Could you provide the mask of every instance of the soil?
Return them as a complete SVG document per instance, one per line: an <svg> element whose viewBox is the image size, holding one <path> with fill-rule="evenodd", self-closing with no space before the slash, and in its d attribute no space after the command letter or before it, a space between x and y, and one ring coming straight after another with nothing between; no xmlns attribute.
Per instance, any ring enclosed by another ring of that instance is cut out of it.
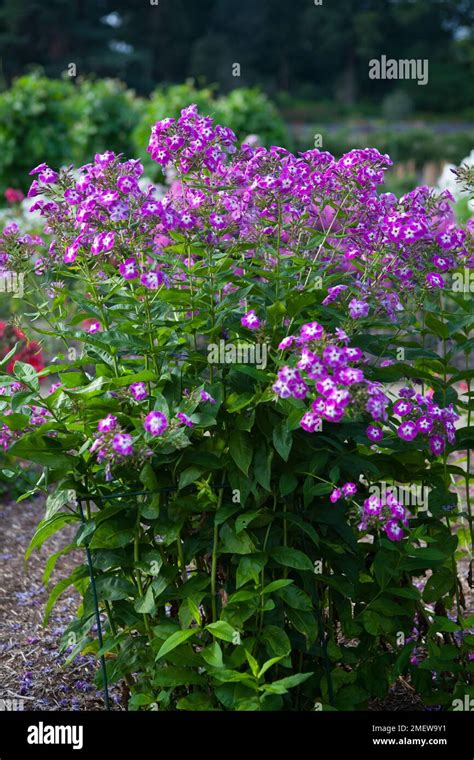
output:
<svg viewBox="0 0 474 760"><path fill-rule="evenodd" d="M68 576L77 565L83 563L83 555L78 551L60 558L46 589L42 579L46 560L49 556L71 542L75 529L70 525L48 538L39 551L35 550L25 565L24 556L37 525L44 515L44 503L38 499L28 502L8 502L0 507L0 700L23 700L23 710L104 710L104 698L93 682L98 669L94 656L81 654L69 665L65 664L66 656L59 652L60 639L67 625L74 619L79 597L74 589L67 590L59 599L46 626L42 625L44 609L50 590L57 581ZM112 709L121 709L119 691L111 688Z"/></svg>

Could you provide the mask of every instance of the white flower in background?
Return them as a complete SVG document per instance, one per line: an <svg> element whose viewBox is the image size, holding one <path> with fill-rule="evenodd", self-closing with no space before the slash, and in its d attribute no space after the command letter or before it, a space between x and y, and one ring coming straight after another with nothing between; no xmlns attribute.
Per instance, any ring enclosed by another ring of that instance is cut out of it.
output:
<svg viewBox="0 0 474 760"><path fill-rule="evenodd" d="M437 183L436 189L449 191L457 201L468 196L469 192L465 190L457 180L455 175L453 172L457 167L453 164L445 164L445 165ZM470 154L459 163L469 167L474 166L474 148ZM468 200L468 206L470 211L474 212L474 200Z"/></svg>

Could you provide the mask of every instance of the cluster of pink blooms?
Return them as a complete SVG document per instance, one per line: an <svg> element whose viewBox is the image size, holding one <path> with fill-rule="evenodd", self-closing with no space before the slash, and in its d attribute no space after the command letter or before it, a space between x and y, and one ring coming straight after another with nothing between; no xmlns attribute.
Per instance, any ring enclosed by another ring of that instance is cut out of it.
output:
<svg viewBox="0 0 474 760"><path fill-rule="evenodd" d="M362 508L356 505L356 510L360 520L358 527L360 531L365 531L372 527L382 528L390 540L395 541L401 540L405 536L403 528L407 526L410 515L405 508L396 498L394 494L388 492L383 499L373 494L364 500ZM358 489L357 485L352 482L346 482L342 486L334 488L329 497L331 503L335 504L342 499L346 501L353 501Z"/></svg>
<svg viewBox="0 0 474 760"><path fill-rule="evenodd" d="M125 458L135 456L141 458L152 456L152 450L138 438L135 442L131 434L123 430L116 415L109 414L98 422L96 435L89 452L95 454L99 463L106 463L106 480L112 480L111 465ZM174 420L170 421L164 413L158 410L152 410L146 414L142 423L143 429L151 439L162 438L168 430L172 431L182 427L193 428L193 422L190 416L184 411L177 412ZM193 393L185 392L183 395L188 403L216 403L215 399L203 388ZM146 384L142 382L134 382L128 388L128 392L138 402L145 400L149 395Z"/></svg>
<svg viewBox="0 0 474 760"><path fill-rule="evenodd" d="M405 534L403 528L408 525L409 514L406 509L396 498L393 494L389 493L383 500L374 494L365 499L362 510L361 520L358 526L360 530L365 531L372 527L382 528L390 540L395 541L401 540Z"/></svg>
<svg viewBox="0 0 474 760"><path fill-rule="evenodd" d="M0 449L6 450L10 447L12 443L12 439L14 438L14 432L4 423L0 425Z"/></svg>
<svg viewBox="0 0 474 760"><path fill-rule="evenodd" d="M236 136L230 128L219 125L214 126L212 117L200 117L196 105L192 105L182 110L180 119L167 118L157 123L153 127L147 150L155 161L163 166L172 162L176 164L180 174L187 174L194 166L203 164L209 171L215 171L225 158L226 154L235 152Z"/></svg>
<svg viewBox="0 0 474 760"><path fill-rule="evenodd" d="M29 418L28 425L20 430L11 428L5 423L0 423L0 449L6 450L12 446L14 442L27 432L44 423L51 419L51 414L44 406L33 405L17 410L28 414ZM0 401L3 396L5 401L0 404L1 414L7 417L14 413L10 405L11 396L25 389L21 382L14 382L7 386L0 386ZM48 435L55 435L52 431Z"/></svg>
<svg viewBox="0 0 474 760"><path fill-rule="evenodd" d="M200 254L178 253L184 266L171 267L163 254L177 232L191 245L196 240L224 250L235 244L244 244L244 254L229 267L237 282L244 264L257 253L264 269L277 267L276 248L280 258L297 254L314 261L314 233L324 233L324 244L318 252L318 275L338 273L345 283L330 289L328 300L341 300L354 321L384 310L393 320L404 307L405 296L419 287L442 287L444 273L472 263L473 230L468 225L465 231L455 225L449 192L439 195L424 186L398 199L390 193L379 194L377 189L392 161L374 149L353 150L338 159L318 148L294 155L284 148L236 146L233 131L201 116L192 104L176 119L165 119L154 125L148 149L153 159L165 166L171 163L185 182L178 182L164 197L158 198L154 187L140 188L143 165L137 160L124 161L109 151L95 156L95 161L80 168L76 177L66 171L59 174L43 163L31 171L35 176L28 196L38 196L33 206L46 220L46 228L56 236L49 249L40 237L20 236L19 230L5 229L0 242L0 255L29 259L40 256L37 272L47 272L51 265L63 261L69 266L86 260L99 279L104 260L112 265L118 278L153 291L170 284L187 286L186 266L196 265ZM247 313L243 325L256 330L259 316ZM295 287L305 285L306 272L304 266L295 283ZM239 288L234 279L227 288Z"/></svg>
<svg viewBox="0 0 474 760"><path fill-rule="evenodd" d="M105 461L114 461L119 457L130 457L136 453L134 446L133 438L130 433L123 431L115 415L109 414L99 421L97 427L97 435L90 449L90 453L96 453L98 463ZM163 435L169 426L167 418L162 412L156 411L152 411L144 418L143 425L144 430L154 437Z"/></svg>
<svg viewBox="0 0 474 760"><path fill-rule="evenodd" d="M335 488L331 493L329 498L330 498L331 503L337 503L342 497L346 500L350 500L357 492L357 485L352 482L346 482L340 487Z"/></svg>
<svg viewBox="0 0 474 760"><path fill-rule="evenodd" d="M459 419L453 408L452 404L445 408L439 406L427 395L417 394L413 388L405 387L399 391L400 398L393 406L393 413L401 418L397 431L398 437L405 441L413 441L420 435L428 438L429 447L434 456L439 456L444 452L447 442L451 444L455 442L456 434L455 422Z"/></svg>
<svg viewBox="0 0 474 760"><path fill-rule="evenodd" d="M380 384L367 380L362 369L350 365L361 362L363 355L359 348L348 346L349 338L342 330L338 329L335 334L326 333L323 327L317 322L303 324L297 336L291 335L283 339L278 346L282 350L290 350L297 356L296 366L284 366L279 370L277 380L272 387L275 393L281 398L292 398L306 400L311 400L311 410L304 413L300 422L301 427L309 433L320 429L321 420L332 422L340 422L348 410L365 411L375 420L383 420L387 418L388 399Z"/></svg>
<svg viewBox="0 0 474 760"><path fill-rule="evenodd" d="M130 434L122 430L115 415L109 414L99 421L97 427L98 433L90 448L90 453L96 454L98 463L105 463L106 470L105 475L107 481L112 481L111 466L134 454L133 438Z"/></svg>

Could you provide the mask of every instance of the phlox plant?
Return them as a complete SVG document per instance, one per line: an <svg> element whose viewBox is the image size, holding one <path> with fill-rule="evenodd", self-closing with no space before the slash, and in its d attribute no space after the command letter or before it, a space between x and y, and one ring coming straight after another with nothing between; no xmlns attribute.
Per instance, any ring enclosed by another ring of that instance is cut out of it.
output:
<svg viewBox="0 0 474 760"><path fill-rule="evenodd" d="M105 151L82 168L57 171L43 164L34 168L30 191L52 243L7 228L1 237L2 267L25 274L25 313L36 335L54 337L61 345L53 363L39 372L21 361L1 377L0 421L7 433L10 455L38 463L43 471L34 490L46 495L45 514L31 542L28 555L67 523L77 528L73 542L47 561L45 583L65 553L82 547L86 562L52 589L45 617L70 584L82 593L82 603L62 642L71 660L80 652L94 651L102 664L97 677L102 686L124 680L128 709L193 710L357 710L384 696L399 676L406 676L427 704L450 709L453 699L471 689L474 617L468 613L466 561L473 541L470 489L472 308L469 291L454 286L472 267L474 226L454 223L451 195L419 187L401 198L378 192L391 159L373 149L354 150L337 159L320 149L294 155L283 148L238 146L233 132L190 106L177 119L166 118L154 125L147 151L164 168L172 164L177 180L163 198L139 184L142 164ZM210 362L210 349L221 343L265 349L266 362ZM427 498L406 500L410 488Z"/></svg>

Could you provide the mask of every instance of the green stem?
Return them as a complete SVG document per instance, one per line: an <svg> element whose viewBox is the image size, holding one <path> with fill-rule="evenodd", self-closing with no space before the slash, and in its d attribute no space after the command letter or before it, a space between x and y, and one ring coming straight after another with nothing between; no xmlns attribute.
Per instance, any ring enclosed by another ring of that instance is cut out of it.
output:
<svg viewBox="0 0 474 760"><path fill-rule="evenodd" d="M140 510L138 506L137 511L137 519L134 540L134 562L136 566L139 563L140 559L139 549L140 535ZM143 618L146 632L150 642L154 638L150 623L149 615L147 613L143 613ZM135 575L140 597L144 597L144 590L140 570L137 566Z"/></svg>
<svg viewBox="0 0 474 760"><path fill-rule="evenodd" d="M211 599L212 621L217 622L217 567L218 545L219 536L218 531L218 525L215 518L214 520L213 539L211 566ZM222 504L224 490L222 487L219 491L216 515ZM226 474L224 470L222 478L223 477L222 481L224 484Z"/></svg>

